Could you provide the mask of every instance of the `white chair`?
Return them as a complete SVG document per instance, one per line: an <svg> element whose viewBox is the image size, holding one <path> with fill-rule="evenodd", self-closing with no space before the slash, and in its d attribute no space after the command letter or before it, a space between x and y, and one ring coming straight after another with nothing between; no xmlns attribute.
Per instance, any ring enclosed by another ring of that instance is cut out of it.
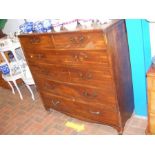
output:
<svg viewBox="0 0 155 155"><path fill-rule="evenodd" d="M33 91L32 91L30 86L28 85L33 85L35 84L30 71L28 66L25 60L26 59L18 59L17 56L16 50L19 49L20 49L22 53L22 50L19 42L13 42L7 41L9 42L6 46L5 43L0 47L0 53L2 56L4 60L4 63L6 63L10 71L9 74L2 74L2 78L8 83L12 90L12 93L15 94L15 91L13 85L11 83L12 81L17 90L21 99L23 100L23 97L19 88L16 82L18 79L22 79L24 82L26 86L30 92L33 100L35 100ZM5 52L9 52L7 51L11 51L11 52L13 56L13 60L9 61L6 56L5 53ZM1 40L0 42L1 44ZM24 55L23 56L24 58Z"/></svg>

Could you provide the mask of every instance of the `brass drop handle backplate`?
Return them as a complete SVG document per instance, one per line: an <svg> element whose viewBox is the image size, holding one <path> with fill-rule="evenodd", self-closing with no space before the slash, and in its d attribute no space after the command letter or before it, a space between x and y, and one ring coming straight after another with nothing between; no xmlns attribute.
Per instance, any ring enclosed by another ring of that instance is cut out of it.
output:
<svg viewBox="0 0 155 155"><path fill-rule="evenodd" d="M43 58L43 54L38 54L36 56L38 59L42 59Z"/></svg>
<svg viewBox="0 0 155 155"><path fill-rule="evenodd" d="M81 61L81 62L88 59L88 55L85 53L81 52L81 53L74 54L73 56L76 61Z"/></svg>
<svg viewBox="0 0 155 155"><path fill-rule="evenodd" d="M89 111L90 113L96 115L100 115L100 112L98 111Z"/></svg>
<svg viewBox="0 0 155 155"><path fill-rule="evenodd" d="M82 59L87 59L88 57L88 55L86 53L82 52L79 53L79 58Z"/></svg>
<svg viewBox="0 0 155 155"><path fill-rule="evenodd" d="M41 59L45 56L42 54L38 54L34 55L32 54L31 53L30 58L34 58Z"/></svg>
<svg viewBox="0 0 155 155"><path fill-rule="evenodd" d="M77 42L76 43L76 38L75 37L71 37L70 39L71 43L76 44Z"/></svg>
<svg viewBox="0 0 155 155"><path fill-rule="evenodd" d="M86 80L92 79L92 74L90 73L84 73L86 74L80 73L79 75L81 79Z"/></svg>
<svg viewBox="0 0 155 155"><path fill-rule="evenodd" d="M96 92L92 93L93 94L86 92L88 91L84 91L83 94L84 97L92 98L97 97L97 93Z"/></svg>
<svg viewBox="0 0 155 155"><path fill-rule="evenodd" d="M87 73L86 76L87 79L92 79L92 74L91 73Z"/></svg>
<svg viewBox="0 0 155 155"><path fill-rule="evenodd" d="M85 37L84 36L80 36L79 38L79 42L82 43L84 41Z"/></svg>
<svg viewBox="0 0 155 155"><path fill-rule="evenodd" d="M49 74L48 70L44 69L42 69L41 72L42 74L47 75Z"/></svg>
<svg viewBox="0 0 155 155"><path fill-rule="evenodd" d="M76 44L80 44L84 42L85 38L85 37L81 35L82 36L78 36L72 37L70 39L71 43Z"/></svg>
<svg viewBox="0 0 155 155"><path fill-rule="evenodd" d="M34 38L36 37L32 38L31 37L30 41L33 45L34 44L40 43L40 38Z"/></svg>
<svg viewBox="0 0 155 155"><path fill-rule="evenodd" d="M47 83L43 84L46 86L44 87L51 90L55 89L56 85Z"/></svg>
<svg viewBox="0 0 155 155"><path fill-rule="evenodd" d="M55 106L56 106L61 103L60 102L59 100L52 100L52 104Z"/></svg>

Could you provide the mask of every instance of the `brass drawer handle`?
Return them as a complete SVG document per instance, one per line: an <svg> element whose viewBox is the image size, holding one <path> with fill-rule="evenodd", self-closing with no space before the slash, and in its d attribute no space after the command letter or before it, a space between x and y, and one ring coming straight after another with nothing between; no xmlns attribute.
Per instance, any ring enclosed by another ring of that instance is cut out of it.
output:
<svg viewBox="0 0 155 155"><path fill-rule="evenodd" d="M47 83L45 83L45 88L53 90L51 89L55 89L56 85Z"/></svg>
<svg viewBox="0 0 155 155"><path fill-rule="evenodd" d="M84 42L85 38L84 36L78 36L76 37L71 37L70 39L71 43L76 44L80 44Z"/></svg>
<svg viewBox="0 0 155 155"><path fill-rule="evenodd" d="M100 115L100 112L98 111L89 111L91 114Z"/></svg>
<svg viewBox="0 0 155 155"><path fill-rule="evenodd" d="M35 38L31 38L30 41L30 43L33 43L31 44L35 43Z"/></svg>
<svg viewBox="0 0 155 155"><path fill-rule="evenodd" d="M79 56L78 55L74 55L74 59L77 61L79 58Z"/></svg>
<svg viewBox="0 0 155 155"><path fill-rule="evenodd" d="M79 75L81 79L84 79L84 77L83 73L80 73Z"/></svg>
<svg viewBox="0 0 155 155"><path fill-rule="evenodd" d="M88 59L88 55L85 53L79 53L78 57L80 61L82 61L86 59Z"/></svg>
<svg viewBox="0 0 155 155"><path fill-rule="evenodd" d="M40 43L40 38L36 38L36 43Z"/></svg>
<svg viewBox="0 0 155 155"><path fill-rule="evenodd" d="M31 53L30 58L35 58L33 57L40 59L41 59L45 56L42 54L38 54L34 55L32 54Z"/></svg>
<svg viewBox="0 0 155 155"><path fill-rule="evenodd" d="M50 73L45 69L40 71L43 75L48 75Z"/></svg>
<svg viewBox="0 0 155 155"><path fill-rule="evenodd" d="M73 37L70 38L71 43L76 44L77 43L75 38Z"/></svg>
<svg viewBox="0 0 155 155"><path fill-rule="evenodd" d="M97 97L97 93L95 92L91 94L86 91L84 91L83 94L84 97L93 98Z"/></svg>
<svg viewBox="0 0 155 155"><path fill-rule="evenodd" d="M39 59L42 59L44 55L42 54L38 54L35 56Z"/></svg>
<svg viewBox="0 0 155 155"><path fill-rule="evenodd" d="M79 39L80 44L81 43L84 42L85 38L84 36L80 36Z"/></svg>
<svg viewBox="0 0 155 155"><path fill-rule="evenodd" d="M31 38L30 41L31 44L35 44L40 43L40 38Z"/></svg>
<svg viewBox="0 0 155 155"><path fill-rule="evenodd" d="M81 53L73 55L74 59L77 61L82 61L88 59L88 55L85 53Z"/></svg>
<svg viewBox="0 0 155 155"><path fill-rule="evenodd" d="M92 79L92 75L93 74L89 73L86 75L86 79Z"/></svg>
<svg viewBox="0 0 155 155"><path fill-rule="evenodd" d="M79 75L81 79L86 80L92 79L92 74L90 73L86 73L85 75L82 73L79 74Z"/></svg>
<svg viewBox="0 0 155 155"><path fill-rule="evenodd" d="M59 100L52 100L52 104L55 106L56 106L61 103L60 102Z"/></svg>

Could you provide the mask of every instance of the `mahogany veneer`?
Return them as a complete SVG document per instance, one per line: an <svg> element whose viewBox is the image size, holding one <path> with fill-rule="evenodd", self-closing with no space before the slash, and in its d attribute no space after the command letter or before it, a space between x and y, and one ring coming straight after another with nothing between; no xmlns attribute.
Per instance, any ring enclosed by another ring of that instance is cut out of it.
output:
<svg viewBox="0 0 155 155"><path fill-rule="evenodd" d="M40 34L30 34L20 35L19 38L24 52L37 87L43 100L44 105L47 110L55 109L69 115L83 120L111 125L116 128L121 135L123 129L127 120L132 114L134 108L133 97L133 93L130 64L126 28L124 20L115 20L109 24L106 24L102 29L65 32L46 33Z"/></svg>
<svg viewBox="0 0 155 155"><path fill-rule="evenodd" d="M147 134L155 134L155 65L153 68L153 65L152 65L149 70L147 74L147 85L148 101L148 125L146 131Z"/></svg>

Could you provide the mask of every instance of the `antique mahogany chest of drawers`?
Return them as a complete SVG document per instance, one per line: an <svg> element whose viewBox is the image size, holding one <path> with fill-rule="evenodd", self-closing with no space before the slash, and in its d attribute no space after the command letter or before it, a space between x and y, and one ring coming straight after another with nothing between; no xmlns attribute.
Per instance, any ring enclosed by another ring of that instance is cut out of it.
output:
<svg viewBox="0 0 155 155"><path fill-rule="evenodd" d="M43 100L44 106L48 111L51 108L80 119L93 122L106 124L114 127L121 134L127 120L132 114L134 108L133 97L133 93L130 64L126 28L124 20L114 20L114 21L106 25L101 29L60 32L36 34L25 34L19 36L20 41L27 60L34 79L38 90Z"/></svg>
<svg viewBox="0 0 155 155"><path fill-rule="evenodd" d="M152 65L149 70L147 74L147 85L148 101L148 124L146 132L148 134L155 134L155 67L152 66L154 65Z"/></svg>

